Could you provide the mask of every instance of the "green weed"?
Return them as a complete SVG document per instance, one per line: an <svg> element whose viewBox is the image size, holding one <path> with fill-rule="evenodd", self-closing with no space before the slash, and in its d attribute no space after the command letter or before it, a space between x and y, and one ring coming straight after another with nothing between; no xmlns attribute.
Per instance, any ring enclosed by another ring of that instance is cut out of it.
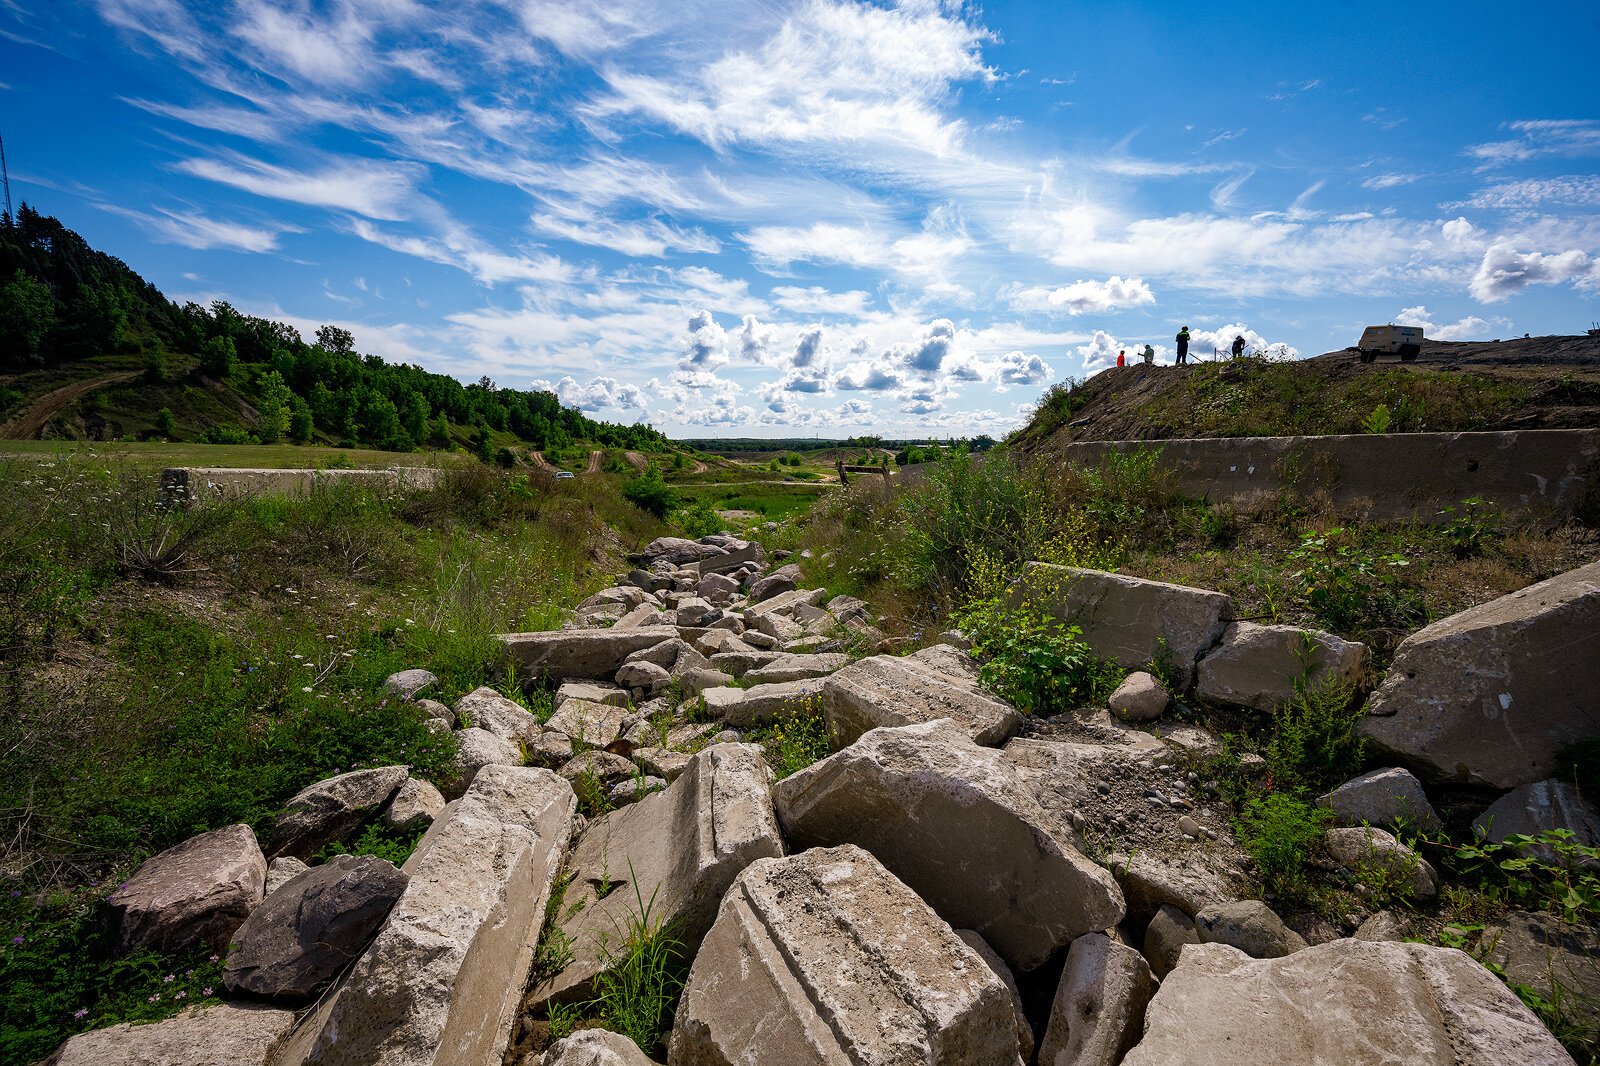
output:
<svg viewBox="0 0 1600 1066"><path fill-rule="evenodd" d="M633 882L637 909L630 913L617 941L602 942L601 949L605 967L596 979L594 1009L605 1027L628 1037L649 1055L661 1048L670 1027L671 1013L683 983L684 946L654 912L655 893L646 901L630 866L630 878Z"/></svg>
<svg viewBox="0 0 1600 1066"><path fill-rule="evenodd" d="M1235 819L1234 828L1237 839L1254 860L1266 893L1280 900L1299 901L1306 899L1311 889L1307 868L1331 818L1329 813L1283 792L1274 792L1248 801Z"/></svg>

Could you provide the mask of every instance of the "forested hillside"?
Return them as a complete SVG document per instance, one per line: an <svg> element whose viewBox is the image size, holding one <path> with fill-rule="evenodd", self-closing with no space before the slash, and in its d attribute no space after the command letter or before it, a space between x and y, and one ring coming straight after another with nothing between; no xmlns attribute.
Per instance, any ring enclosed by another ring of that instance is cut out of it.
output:
<svg viewBox="0 0 1600 1066"><path fill-rule="evenodd" d="M482 450L517 440L539 449L561 449L580 442L650 451L668 448L666 437L647 426L595 422L548 393L500 388L487 377L467 386L446 375L360 353L349 330L324 325L310 344L290 325L241 313L226 302L175 304L120 260L91 248L77 232L23 205L13 223L0 225L0 421L15 422L37 402L56 393L62 408L26 436L157 437L218 442L321 442L401 451L463 444Z"/></svg>

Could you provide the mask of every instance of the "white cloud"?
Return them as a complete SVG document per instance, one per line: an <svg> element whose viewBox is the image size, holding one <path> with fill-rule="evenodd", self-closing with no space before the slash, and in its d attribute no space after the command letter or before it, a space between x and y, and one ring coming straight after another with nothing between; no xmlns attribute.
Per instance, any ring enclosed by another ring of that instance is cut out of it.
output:
<svg viewBox="0 0 1600 1066"><path fill-rule="evenodd" d="M1477 234L1476 228L1463 216L1444 222L1441 227L1442 234L1449 242L1458 243L1469 240Z"/></svg>
<svg viewBox="0 0 1600 1066"><path fill-rule="evenodd" d="M1543 179L1531 179L1499 183L1481 190L1468 199L1448 206L1452 208L1475 208L1485 210L1530 210L1557 207L1600 207L1600 176L1562 176Z"/></svg>
<svg viewBox="0 0 1600 1066"><path fill-rule="evenodd" d="M699 228L685 229L673 226L658 219L630 222L602 218L586 210L563 215L536 213L529 219L534 227L544 233L583 244L611 249L636 258L661 258L671 251L712 254L720 250L720 244Z"/></svg>
<svg viewBox="0 0 1600 1066"><path fill-rule="evenodd" d="M1263 335L1241 323L1233 323L1214 330L1198 329L1191 330L1191 359L1207 357L1207 348L1217 352L1231 352L1231 347L1237 337L1244 337L1248 349L1275 359L1298 359L1301 353L1298 349L1282 342L1269 341Z"/></svg>
<svg viewBox="0 0 1600 1066"><path fill-rule="evenodd" d="M1155 298L1149 287L1141 278L1131 277L1127 279L1114 275L1103 281L1080 280L1049 293L1048 302L1052 305L1065 308L1071 315L1105 312L1113 309L1153 303Z"/></svg>
<svg viewBox="0 0 1600 1066"><path fill-rule="evenodd" d="M1425 338L1443 341L1460 341L1484 338L1494 331L1509 329L1511 324L1510 320L1497 316L1487 320L1477 316L1466 316L1454 323L1436 324L1426 306L1419 305L1402 309L1392 321L1398 325L1422 327Z"/></svg>
<svg viewBox="0 0 1600 1066"><path fill-rule="evenodd" d="M375 219L394 221L410 217L415 209L415 186L422 169L414 164L373 160L339 159L315 171L303 172L238 155L221 158L197 158L180 161L175 167L184 173L234 187L260 196L313 206L344 210Z"/></svg>
<svg viewBox="0 0 1600 1066"><path fill-rule="evenodd" d="M769 325L763 324L753 315L745 315L742 320L741 328L739 333L740 355L743 361L756 364L769 364L774 358L773 347L775 330Z"/></svg>
<svg viewBox="0 0 1600 1066"><path fill-rule="evenodd" d="M1574 249L1559 253L1518 252L1509 242L1497 242L1487 249L1469 284L1469 292L1482 303L1494 303L1508 298L1529 285L1553 285L1568 281L1593 282L1596 277L1595 263L1582 250Z"/></svg>
<svg viewBox="0 0 1600 1066"><path fill-rule="evenodd" d="M1102 330L1096 330L1088 342L1076 348L1077 354L1082 358L1084 369L1090 372L1114 366L1118 351L1125 348L1113 336Z"/></svg>
<svg viewBox="0 0 1600 1066"><path fill-rule="evenodd" d="M871 294L858 290L835 292L816 286L807 287L777 286L771 290L770 297L777 306L792 313L805 316L828 315L858 318L867 315L867 307L872 300Z"/></svg>
<svg viewBox="0 0 1600 1066"><path fill-rule="evenodd" d="M1039 355L1013 351L1001 356L994 369L997 392L1004 391L1011 386L1039 386L1050 380L1053 375L1052 369Z"/></svg>
<svg viewBox="0 0 1600 1066"><path fill-rule="evenodd" d="M612 409L644 411L648 406L645 394L639 387L605 376L595 377L581 384L570 375L553 384L546 379L535 379L530 382L530 389L555 393L564 405L591 412Z"/></svg>
<svg viewBox="0 0 1600 1066"><path fill-rule="evenodd" d="M292 227L266 228L213 219L195 211L174 211L162 208L153 214L135 211L109 205L101 205L106 209L134 220L156 240L199 250L221 249L255 253L276 251L278 244L278 236L283 231L302 232Z"/></svg>
<svg viewBox="0 0 1600 1066"><path fill-rule="evenodd" d="M1485 166L1493 166L1547 156L1576 157L1600 155L1600 120L1523 120L1507 124L1507 128L1517 135L1512 139L1475 145L1468 148L1468 154L1484 161Z"/></svg>
<svg viewBox="0 0 1600 1066"><path fill-rule="evenodd" d="M709 311L699 309L689 317L683 349L683 358L679 365L686 370L723 364L729 360L727 333L715 320Z"/></svg>
<svg viewBox="0 0 1600 1066"><path fill-rule="evenodd" d="M1362 188L1379 191L1402 186L1413 183L1419 180L1422 175L1406 173L1387 173L1370 177L1361 182Z"/></svg>

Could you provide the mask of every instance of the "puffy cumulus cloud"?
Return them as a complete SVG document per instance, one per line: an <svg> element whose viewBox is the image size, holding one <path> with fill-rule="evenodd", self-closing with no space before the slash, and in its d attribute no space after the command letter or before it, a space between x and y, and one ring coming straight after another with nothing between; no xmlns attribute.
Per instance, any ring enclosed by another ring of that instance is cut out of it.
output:
<svg viewBox="0 0 1600 1066"><path fill-rule="evenodd" d="M690 316L682 350L683 358L679 365L684 369L715 366L728 362L728 338L726 332L715 320L709 311L699 310Z"/></svg>
<svg viewBox="0 0 1600 1066"><path fill-rule="evenodd" d="M1464 216L1444 222L1441 227L1442 234L1448 241L1458 244L1471 239L1479 232Z"/></svg>
<svg viewBox="0 0 1600 1066"><path fill-rule="evenodd" d="M812 326L801 331L794 350L791 362L793 367L810 369L820 371L824 370L830 361L829 357L830 353L823 343L823 330L821 326Z"/></svg>
<svg viewBox="0 0 1600 1066"><path fill-rule="evenodd" d="M738 384L718 377L711 370L681 370L672 374L666 383L654 377L645 386L646 393L660 402L674 405L670 411L663 412L665 420L681 425L734 426L747 424L756 416L753 409L738 402L742 390Z"/></svg>
<svg viewBox="0 0 1600 1066"><path fill-rule="evenodd" d="M841 370L835 377L835 384L840 390L884 392L899 388L904 380L899 370L880 358L871 358L853 362Z"/></svg>
<svg viewBox="0 0 1600 1066"><path fill-rule="evenodd" d="M1530 285L1552 285L1570 281L1592 285L1597 281L1596 263L1581 250L1573 249L1559 253L1518 252L1510 242L1496 242L1487 249L1468 286L1470 294L1481 303L1495 303L1506 299Z"/></svg>
<svg viewBox="0 0 1600 1066"><path fill-rule="evenodd" d="M745 362L764 365L772 362L774 357L773 345L775 331L772 326L762 323L753 315L748 314L743 317L739 335L740 358Z"/></svg>
<svg viewBox="0 0 1600 1066"><path fill-rule="evenodd" d="M1001 356L995 368L996 391L1002 391L1011 386L1039 386L1050 380L1053 375L1052 369L1040 356L1013 350Z"/></svg>
<svg viewBox="0 0 1600 1066"><path fill-rule="evenodd" d="M615 409L644 411L648 406L644 392L637 386L621 382L614 378L602 376L580 383L569 375L554 384L545 379L535 379L529 384L533 390L554 393L564 405L586 411L599 411L605 409Z"/></svg>
<svg viewBox="0 0 1600 1066"><path fill-rule="evenodd" d="M1115 274L1103 281L1080 280L1052 291L1047 298L1050 305L1063 308L1072 315L1094 312L1099 313L1116 309L1154 303L1155 298L1150 288L1141 278L1133 277L1125 279Z"/></svg>
<svg viewBox="0 0 1600 1066"><path fill-rule="evenodd" d="M930 323L912 344L904 348L902 357L905 363L911 370L927 375L937 374L950 354L956 338L956 328L950 319L937 319Z"/></svg>
<svg viewBox="0 0 1600 1066"><path fill-rule="evenodd" d="M1458 341L1483 338L1496 329L1509 329L1511 321L1497 315L1490 319L1469 315L1453 323L1439 324L1433 321L1434 317L1423 304L1402 309L1393 320L1398 325L1422 327L1426 338L1444 341Z"/></svg>
<svg viewBox="0 0 1600 1066"><path fill-rule="evenodd" d="M842 421L859 420L864 420L872 414L873 408L870 403L859 399L850 399L840 404L835 413Z"/></svg>
<svg viewBox="0 0 1600 1066"><path fill-rule="evenodd" d="M1196 329L1191 331L1191 358L1204 357L1208 348L1221 352L1229 352L1236 337L1244 337L1248 349L1275 359L1295 359L1300 357L1300 350L1282 342L1272 342L1256 331L1240 323L1234 323L1212 330Z"/></svg>
<svg viewBox="0 0 1600 1066"><path fill-rule="evenodd" d="M1096 330L1089 341L1075 349L1077 353L1083 360L1084 370L1094 371L1114 366L1117 353L1123 346L1112 336L1103 330Z"/></svg>

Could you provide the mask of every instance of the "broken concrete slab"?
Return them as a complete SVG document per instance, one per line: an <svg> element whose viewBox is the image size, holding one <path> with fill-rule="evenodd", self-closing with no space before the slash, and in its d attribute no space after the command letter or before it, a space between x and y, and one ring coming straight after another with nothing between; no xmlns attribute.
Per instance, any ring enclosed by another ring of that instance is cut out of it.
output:
<svg viewBox="0 0 1600 1066"><path fill-rule="evenodd" d="M296 1019L293 1011L252 1004L216 1003L189 1009L154 1024L125 1023L72 1036L42 1066L267 1066Z"/></svg>
<svg viewBox="0 0 1600 1066"><path fill-rule="evenodd" d="M1563 745L1600 734L1600 654L1595 653L1600 624L1600 565L1598 561L1433 623L1402 641L1384 682L1372 696L1361 728L1375 747L1431 780L1508 788L1554 776L1557 750Z"/></svg>
<svg viewBox="0 0 1600 1066"><path fill-rule="evenodd" d="M585 996L642 900L651 902L651 916L673 926L675 935L690 957L714 918L717 904L740 871L757 859L782 855L783 847L770 796L771 773L755 747L742 744L711 745L692 759L682 774L668 788L594 821L578 843L569 865L574 877L567 888L560 930L571 946L573 963L535 990L536 1002L566 1002Z"/></svg>
<svg viewBox="0 0 1600 1066"><path fill-rule="evenodd" d="M737 1062L747 1066L787 1066L804 1062L1013 1066L1020 1062L1012 1003L1004 984L943 920L867 852L849 845L813 850L788 859L760 859L741 874L727 894L691 970L679 1006L668 1058L676 1066L707 1066Z"/></svg>
<svg viewBox="0 0 1600 1066"><path fill-rule="evenodd" d="M851 843L865 848L955 927L975 930L1011 964L1023 971L1034 969L1078 935L1115 926L1125 914L1121 894L1111 873L1079 853L1073 841L1059 837L1020 773L999 751L977 745L953 721L943 720L909 726L871 730L845 749L777 783L773 802L788 839L801 848Z"/></svg>
<svg viewBox="0 0 1600 1066"><path fill-rule="evenodd" d="M513 1015L525 988L551 884L566 851L577 801L569 785L548 770L525 767L485 766L462 799L448 805L402 868L410 880L377 937L341 981L298 1026L274 1059L274 1066L364 1066L379 1062L394 1066L491 1066L500 1062L510 1038Z"/></svg>
<svg viewBox="0 0 1600 1066"><path fill-rule="evenodd" d="M140 947L161 953L181 952L201 945L224 951L232 935L264 899L267 863L250 827L239 824L200 834L149 858L105 901L120 952Z"/></svg>
<svg viewBox="0 0 1600 1066"><path fill-rule="evenodd" d="M1223 944L1189 946L1147 1007L1144 1036L1123 1060L1123 1066L1237 1066L1241 1063L1270 1063L1281 1066L1392 1062L1418 1066L1571 1066L1571 1057L1525 1005L1490 972L1461 951L1418 944L1340 939L1277 959L1257 960Z"/></svg>
<svg viewBox="0 0 1600 1066"><path fill-rule="evenodd" d="M328 844L342 839L352 833L377 814L409 776L406 766L388 766L345 773L310 784L290 799L278 819L269 842L268 853L274 857L287 855L307 860Z"/></svg>
<svg viewBox="0 0 1600 1066"><path fill-rule="evenodd" d="M501 634L499 639L503 646L506 660L516 666L519 675L526 677L545 675L555 678L600 680L609 681L631 653L677 637L677 630L670 626L651 626L621 630L560 631Z"/></svg>
<svg viewBox="0 0 1600 1066"><path fill-rule="evenodd" d="M706 716L740 729L766 724L815 708L821 704L820 685L815 679L761 684L749 688L727 687L707 688L701 692Z"/></svg>
<svg viewBox="0 0 1600 1066"><path fill-rule="evenodd" d="M1080 629L1084 641L1095 655L1129 669L1143 669L1164 659L1169 660L1178 693L1188 690L1199 657L1217 643L1236 613L1232 599L1223 593L1087 569L1030 561L1012 590L1013 602L1042 611Z"/></svg>
<svg viewBox="0 0 1600 1066"><path fill-rule="evenodd" d="M1138 951L1118 943L1102 933L1090 933L1073 941L1051 1008L1049 1023L1039 1056L1039 1066L1115 1066L1140 1037L1144 1013L1157 985L1149 966Z"/></svg>
<svg viewBox="0 0 1600 1066"><path fill-rule="evenodd" d="M1352 693L1358 684L1366 658L1366 645L1325 632L1284 625L1266 625L1238 621L1227 626L1218 643L1200 658L1195 695L1209 703L1247 707L1268 712L1292 702L1298 689L1334 688Z"/></svg>
<svg viewBox="0 0 1600 1066"><path fill-rule="evenodd" d="M996 747L1020 729L1021 714L1008 704L981 690L974 682L964 682L923 662L881 655L860 660L832 674L823 683L823 705L831 743L836 749L845 747L870 729L928 722L944 718L951 719L979 744Z"/></svg>

